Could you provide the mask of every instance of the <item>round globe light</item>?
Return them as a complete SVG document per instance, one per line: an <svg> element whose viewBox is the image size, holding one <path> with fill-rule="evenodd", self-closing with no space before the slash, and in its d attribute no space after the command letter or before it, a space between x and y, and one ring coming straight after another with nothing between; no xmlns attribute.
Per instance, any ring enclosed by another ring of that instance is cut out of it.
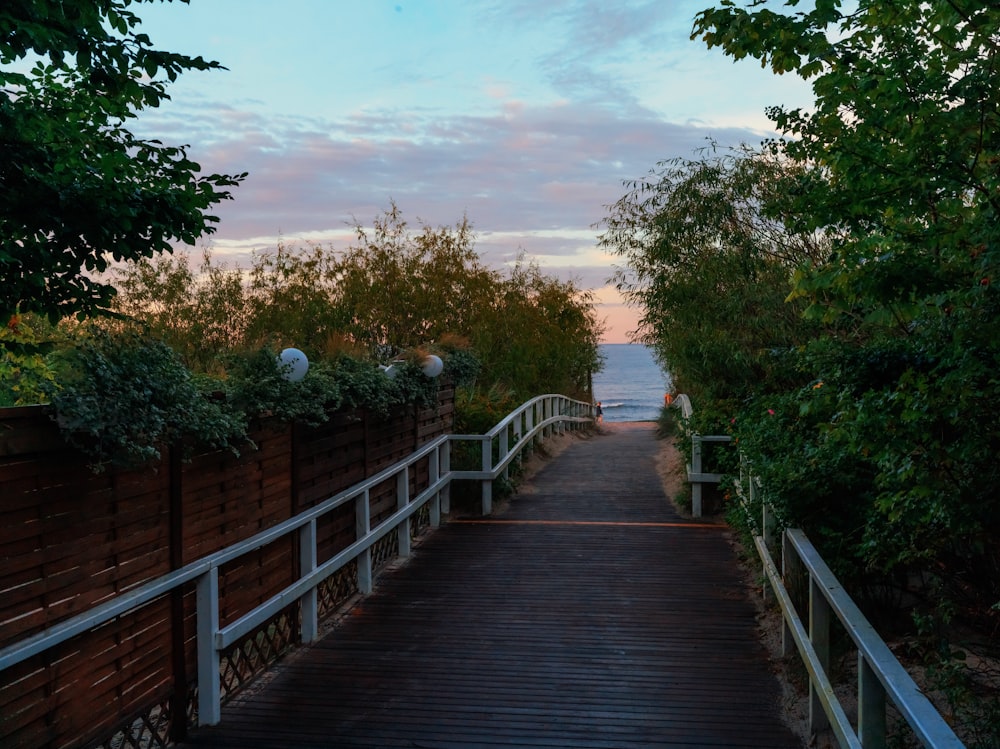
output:
<svg viewBox="0 0 1000 749"><path fill-rule="evenodd" d="M294 348L286 348L280 354L278 358L278 363L283 375L285 379L291 382L296 382L302 380L308 371L309 365L307 357L301 350Z"/></svg>
<svg viewBox="0 0 1000 749"><path fill-rule="evenodd" d="M426 376L431 378L439 376L443 370L443 362L441 358L435 355L429 355L424 358L421 364L421 369Z"/></svg>

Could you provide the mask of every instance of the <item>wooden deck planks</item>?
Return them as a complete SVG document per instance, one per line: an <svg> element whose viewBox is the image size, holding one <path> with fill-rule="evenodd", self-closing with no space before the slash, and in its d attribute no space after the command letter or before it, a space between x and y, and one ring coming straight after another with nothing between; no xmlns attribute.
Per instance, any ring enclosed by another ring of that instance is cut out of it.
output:
<svg viewBox="0 0 1000 749"><path fill-rule="evenodd" d="M194 732L190 745L216 747L708 747L781 749L801 746L777 717L778 688L756 636L754 612L723 528L687 521L674 512L664 496L652 461L657 448L650 425L610 425L608 434L575 443L533 479L533 493L516 496L509 507L487 522L452 522L419 544L410 562L380 579L375 593L361 601L326 639L291 656L264 685L225 707L221 726Z"/></svg>

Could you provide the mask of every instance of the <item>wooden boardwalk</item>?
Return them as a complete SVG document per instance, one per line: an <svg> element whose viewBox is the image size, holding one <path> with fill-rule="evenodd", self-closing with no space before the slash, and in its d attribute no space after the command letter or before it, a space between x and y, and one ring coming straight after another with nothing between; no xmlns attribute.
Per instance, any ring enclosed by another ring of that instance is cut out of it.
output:
<svg viewBox="0 0 1000 749"><path fill-rule="evenodd" d="M648 747L790 748L802 746L778 718L779 689L757 637L754 612L723 527L682 519L667 502L653 464L657 445L650 425L606 425L607 434L574 442L532 480L533 492L520 495L491 519L450 522L417 546L410 562L379 578L375 593L364 599L318 644L293 654L270 678L224 707L221 725L193 732L190 747L425 747L456 749L478 747L568 747L621 749Z"/></svg>

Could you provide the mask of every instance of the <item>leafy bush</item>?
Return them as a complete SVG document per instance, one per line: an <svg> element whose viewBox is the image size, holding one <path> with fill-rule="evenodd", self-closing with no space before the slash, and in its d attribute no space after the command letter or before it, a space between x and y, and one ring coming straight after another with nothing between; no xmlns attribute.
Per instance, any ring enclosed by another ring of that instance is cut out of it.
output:
<svg viewBox="0 0 1000 749"><path fill-rule="evenodd" d="M388 377L376 364L342 355L333 360L313 362L305 379L292 382L284 376L277 353L267 347L243 356L229 357L227 378L192 374L166 344L131 332L113 333L97 328L52 355L53 376L43 389L68 440L89 456L96 471L110 465L137 465L157 457L163 445L181 441L189 448L227 448L237 451L247 443L249 420L263 416L315 424L325 421L331 412L343 408L364 408L382 417L401 404L436 405L439 382L421 372L422 352L394 365L394 376ZM474 357L468 354L460 358L458 369L474 367Z"/></svg>
<svg viewBox="0 0 1000 749"><path fill-rule="evenodd" d="M54 355L53 365L58 377L47 388L58 422L68 441L89 456L96 471L112 464L134 465L158 457L162 444L185 440L190 446L235 447L246 437L244 419L219 402L205 396L190 373L173 351L163 343L133 335L113 336L96 330L93 335Z"/></svg>
<svg viewBox="0 0 1000 749"><path fill-rule="evenodd" d="M50 348L36 332L36 325L46 325L42 319L14 314L4 328L0 328L0 407L35 404L43 402L48 398L46 394L54 385L54 374L45 357L45 352Z"/></svg>

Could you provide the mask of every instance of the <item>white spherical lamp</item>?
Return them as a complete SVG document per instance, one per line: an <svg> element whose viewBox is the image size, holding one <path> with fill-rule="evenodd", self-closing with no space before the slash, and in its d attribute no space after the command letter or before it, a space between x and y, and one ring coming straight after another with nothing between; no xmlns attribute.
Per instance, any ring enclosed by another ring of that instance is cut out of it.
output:
<svg viewBox="0 0 1000 749"><path fill-rule="evenodd" d="M291 382L296 382L302 380L308 371L309 365L307 357L301 350L294 348L286 348L280 354L278 358L278 363L283 375L285 379Z"/></svg>
<svg viewBox="0 0 1000 749"><path fill-rule="evenodd" d="M441 358L435 355L428 355L422 360L421 369L426 376L431 378L439 376L443 370L443 362Z"/></svg>

